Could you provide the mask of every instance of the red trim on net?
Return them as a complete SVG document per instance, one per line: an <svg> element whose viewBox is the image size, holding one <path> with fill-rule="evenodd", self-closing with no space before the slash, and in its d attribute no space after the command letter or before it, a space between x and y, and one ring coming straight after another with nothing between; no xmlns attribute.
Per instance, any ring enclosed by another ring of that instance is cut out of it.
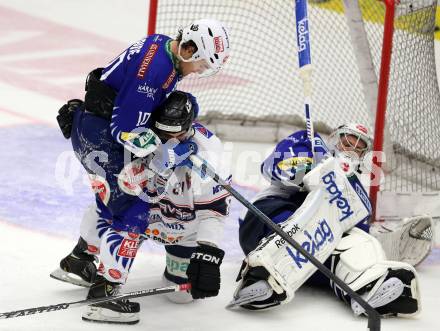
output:
<svg viewBox="0 0 440 331"><path fill-rule="evenodd" d="M386 8L385 14L384 31L382 53L380 72L378 91L377 109L375 123L374 138L373 151L378 152L383 152L383 146L385 123L385 117L387 105L388 86L392 51L394 27L394 22L395 0L384 0ZM370 198L372 205L372 222L376 221L376 217L377 197L380 185L370 185ZM381 160L376 157L373 157L373 169L370 180L379 181L379 178L375 178L374 172L378 176L378 171L374 170L381 168L382 164Z"/></svg>
<svg viewBox="0 0 440 331"><path fill-rule="evenodd" d="M157 10L158 0L150 0L149 12L148 27L147 35L151 35L155 33L156 32L156 28Z"/></svg>

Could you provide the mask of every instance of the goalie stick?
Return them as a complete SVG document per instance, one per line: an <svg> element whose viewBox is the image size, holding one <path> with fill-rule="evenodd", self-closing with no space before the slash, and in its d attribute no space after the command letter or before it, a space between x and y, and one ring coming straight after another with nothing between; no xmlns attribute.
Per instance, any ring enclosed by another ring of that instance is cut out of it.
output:
<svg viewBox="0 0 440 331"><path fill-rule="evenodd" d="M309 253L267 216L251 203L247 200L227 182L221 178L209 164L198 156L193 154L189 158L192 162L194 166L201 176L210 176L214 181L220 185L256 216L262 222L304 256L328 278L336 284L365 310L368 316L368 328L372 331L380 331L380 324L381 326L380 316L377 311L373 308L358 294L354 291L343 281L334 274L313 256Z"/></svg>
<svg viewBox="0 0 440 331"><path fill-rule="evenodd" d="M5 319L24 316L32 315L42 313L64 310L71 308L75 308L85 306L118 300L123 299L129 299L147 296L183 291L189 290L191 287L189 283L185 283L187 284L175 285L166 287L162 287L142 290L125 293L114 296L92 299L88 299L77 301L46 306L31 308L26 309L0 313L0 319Z"/></svg>
<svg viewBox="0 0 440 331"><path fill-rule="evenodd" d="M311 148L314 161L315 157L315 149L314 130L311 115L311 106L310 108L312 89L312 84L311 80L312 70L309 31L307 9L307 0L296 0L295 8L297 43L297 49L299 65L299 74L302 79L303 84L304 102L305 107L306 127L308 137L311 143Z"/></svg>

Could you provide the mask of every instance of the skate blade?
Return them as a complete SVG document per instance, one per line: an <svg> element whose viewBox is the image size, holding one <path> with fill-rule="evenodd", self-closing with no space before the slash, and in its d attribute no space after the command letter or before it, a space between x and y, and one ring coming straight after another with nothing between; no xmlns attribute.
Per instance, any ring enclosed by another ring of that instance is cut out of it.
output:
<svg viewBox="0 0 440 331"><path fill-rule="evenodd" d="M231 309L256 301L262 301L267 299L271 297L273 293L273 291L269 284L265 281L260 281L255 283L248 287L241 289L234 299L224 308Z"/></svg>
<svg viewBox="0 0 440 331"><path fill-rule="evenodd" d="M88 306L86 311L82 314L82 320L89 322L97 323L110 324L126 324L131 325L139 323L139 313L121 313L117 312L107 309L99 307L92 306Z"/></svg>
<svg viewBox="0 0 440 331"><path fill-rule="evenodd" d="M375 294L367 301L373 308L377 308L385 305L395 300L402 295L405 286L404 285L401 280L393 277L389 279L379 287ZM365 309L358 304L357 302L352 300L352 308L355 314L358 316L365 312Z"/></svg>
<svg viewBox="0 0 440 331"><path fill-rule="evenodd" d="M78 286L85 287L87 288L91 286L91 283L85 281L78 276L72 273L69 273L65 271L60 268L58 268L50 274L50 277L57 280L68 283Z"/></svg>

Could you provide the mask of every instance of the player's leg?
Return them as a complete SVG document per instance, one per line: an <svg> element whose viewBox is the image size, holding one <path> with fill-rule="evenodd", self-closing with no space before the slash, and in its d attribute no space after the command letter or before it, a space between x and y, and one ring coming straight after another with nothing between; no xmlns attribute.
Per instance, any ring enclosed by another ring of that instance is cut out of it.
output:
<svg viewBox="0 0 440 331"><path fill-rule="evenodd" d="M81 286L89 287L96 277L97 268L95 262L97 263L101 238L103 230L108 227L108 220L98 216L96 209L96 204L92 204L85 212L80 227L80 237L76 245L70 254L69 254L60 261L60 267L51 273L50 277L76 285Z"/></svg>
<svg viewBox="0 0 440 331"><path fill-rule="evenodd" d="M143 192L139 186L133 187L131 179L126 177L138 178L143 165L130 158L125 160L124 148L111 137L109 123L105 120L83 111L75 111L71 142L78 158L88 173L97 201L98 213L106 218L111 220L111 224L106 224L98 230L98 235L101 239L99 247L100 255L100 267L88 293L88 298L96 298L116 295L120 286L125 282L136 255L140 242L139 237L145 230L148 224L149 205L146 197L139 194ZM131 324L139 322L139 304L124 300L117 300L111 302L90 306L83 315L83 320L98 322Z"/></svg>
<svg viewBox="0 0 440 331"><path fill-rule="evenodd" d="M96 277L89 290L87 298L97 298L117 295L122 284L125 284L133 264L142 240L141 233L143 233L147 224L139 223L135 220L133 222L121 221L115 222L113 217L112 224L108 223L97 231L100 238L100 262ZM134 324L139 322L139 317L140 307L138 303L127 300L115 300L115 301L89 306L83 315L83 320L97 322L123 324ZM128 220L134 219L133 215L140 215L142 211L148 210L148 203L140 200L136 203L123 211ZM102 203L98 203L98 210L101 212L103 208Z"/></svg>
<svg viewBox="0 0 440 331"><path fill-rule="evenodd" d="M233 305L240 305L241 307L253 310L260 309L264 309L279 305L286 297L284 293L276 293L268 283L269 274L265 268L261 267L256 267L250 268L246 271L247 266L244 262L239 272L239 278L244 277L234 296L237 299L233 301ZM276 197L266 197L253 203L256 207L278 224L283 222L289 218L301 205L307 196L307 192L297 192L287 199ZM245 254L247 255L256 248L262 239L267 237L272 233L270 229L259 221L254 214L248 211L243 218L239 220L240 225L239 232L239 238L240 244Z"/></svg>
<svg viewBox="0 0 440 331"><path fill-rule="evenodd" d="M100 167L94 158L98 158L98 162L108 160L109 148L102 150L102 144L105 140L108 123L104 120L85 113L83 104L80 107L70 112L73 117L72 128L70 132L72 146L76 155L90 176L92 187L97 193L96 196L97 201L108 201L110 196L110 188L108 183L105 168ZM51 277L77 285L84 286L89 286L96 276L95 255L97 254L100 244L100 240L97 232L99 219L96 210L96 204L92 204L95 206L88 209L84 215L81 224L81 237L71 253L61 260L60 264L60 268L51 273ZM111 220L111 216L105 218Z"/></svg>
<svg viewBox="0 0 440 331"><path fill-rule="evenodd" d="M166 286L179 284L183 284L188 282L188 278L186 273L190 260L192 253L195 252L195 247L191 247L176 245L165 245L166 255L166 267L162 277L163 283ZM188 303L193 301L191 294L187 292L175 292L164 295L171 301L175 303Z"/></svg>
<svg viewBox="0 0 440 331"><path fill-rule="evenodd" d="M359 229L354 228L343 237L331 257L331 270L339 277L345 280L350 287L361 295L383 316L409 316L418 313L420 309L420 300L417 274L414 268L406 263L391 261L387 261L385 254L380 244L374 237ZM349 304L357 315L365 312L357 303L352 301L339 290L335 285L331 284L337 296Z"/></svg>
<svg viewBox="0 0 440 331"><path fill-rule="evenodd" d="M121 286L125 284L139 247L140 243L140 235L124 231L116 231L109 225L102 234L100 249L100 263L96 277L89 290L87 297L89 299L112 296L117 295ZM86 321L122 324L134 324L139 322L139 315L140 307L138 303L125 300L116 300L111 302L88 306L82 317Z"/></svg>

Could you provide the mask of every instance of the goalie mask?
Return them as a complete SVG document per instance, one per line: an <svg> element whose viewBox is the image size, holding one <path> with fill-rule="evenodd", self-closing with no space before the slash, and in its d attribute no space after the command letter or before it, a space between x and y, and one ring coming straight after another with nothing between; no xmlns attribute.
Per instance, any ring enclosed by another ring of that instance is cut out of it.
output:
<svg viewBox="0 0 440 331"><path fill-rule="evenodd" d="M199 73L200 78L210 76L218 72L222 67L228 58L230 50L229 34L227 29L222 22L212 19L203 19L195 21L182 29L182 39L179 44L178 53L179 59L184 62L197 62L201 69ZM196 52L188 59L184 59L181 55L181 45L189 41L193 41L197 47Z"/></svg>
<svg viewBox="0 0 440 331"><path fill-rule="evenodd" d="M195 98L184 92L180 91L173 91L168 97L155 111L153 117L153 129L161 140L167 140L173 137L187 136L184 133L189 133L192 126L192 123L195 117L196 111Z"/></svg>
<svg viewBox="0 0 440 331"><path fill-rule="evenodd" d="M334 152L335 156L340 155L354 161L358 161L362 159L372 148L372 138L369 133L367 128L360 124L351 123L338 127L330 136L330 145Z"/></svg>

